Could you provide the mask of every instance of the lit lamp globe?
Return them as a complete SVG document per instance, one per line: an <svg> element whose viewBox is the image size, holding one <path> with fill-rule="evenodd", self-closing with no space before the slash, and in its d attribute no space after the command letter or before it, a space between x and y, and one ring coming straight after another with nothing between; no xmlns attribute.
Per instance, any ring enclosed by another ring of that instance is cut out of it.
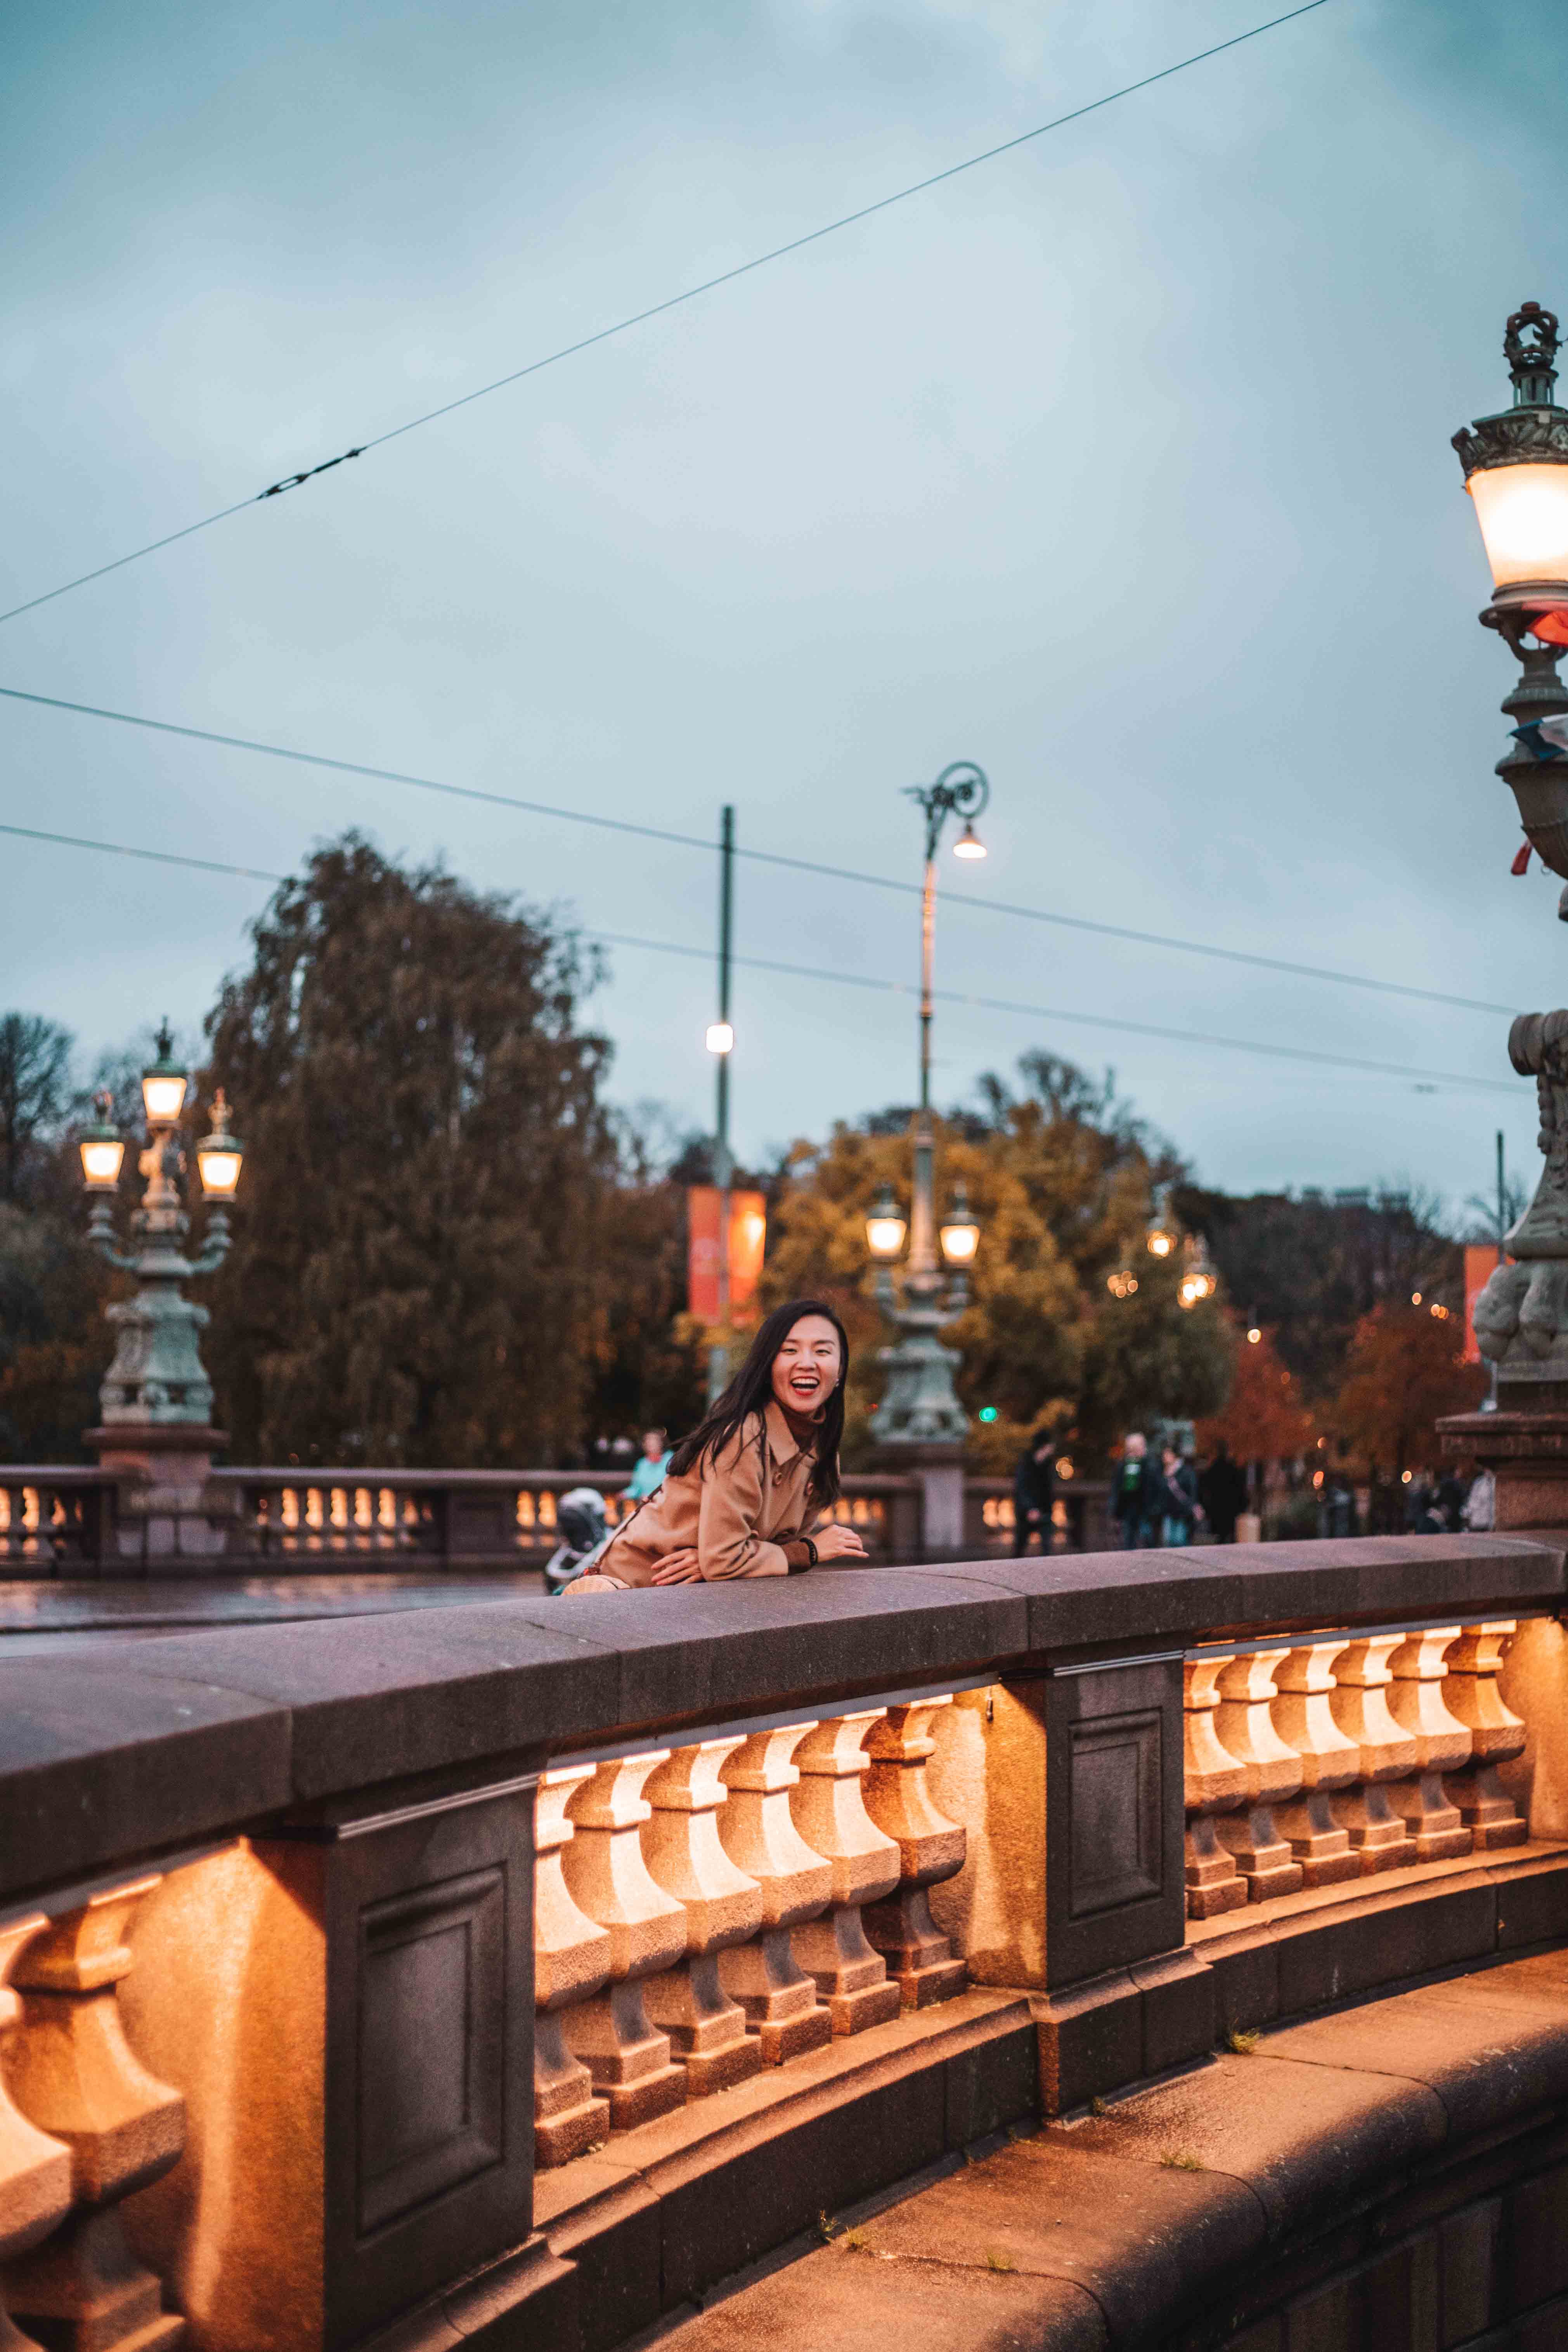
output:
<svg viewBox="0 0 1568 2352"><path fill-rule="evenodd" d="M150 1127L167 1127L176 1123L184 1107L188 1081L188 1069L174 1058L173 1040L165 1019L155 1039L157 1060L142 1071L141 1083L146 1117Z"/></svg>
<svg viewBox="0 0 1568 2352"><path fill-rule="evenodd" d="M243 1143L228 1130L228 1108L223 1089L218 1089L211 1108L211 1132L196 1146L196 1156L204 1195L210 1201L222 1202L234 1199L242 1170L244 1154Z"/></svg>
<svg viewBox="0 0 1568 2352"><path fill-rule="evenodd" d="M890 1186L885 1183L879 1189L866 1220L867 1243L872 1257L881 1263L889 1263L897 1258L902 1250L908 1223L901 1214Z"/></svg>
<svg viewBox="0 0 1568 2352"><path fill-rule="evenodd" d="M967 1266L974 1260L981 1228L969 1209L965 1186L961 1181L955 1187L953 1206L940 1228L940 1242L944 1259L953 1266Z"/></svg>
<svg viewBox="0 0 1568 2352"><path fill-rule="evenodd" d="M105 1090L94 1097L94 1107L98 1116L96 1123L85 1129L78 1141L85 1188L93 1192L112 1192L117 1189L126 1144L111 1121L112 1097Z"/></svg>
<svg viewBox="0 0 1568 2352"><path fill-rule="evenodd" d="M1158 1210L1146 1231L1146 1246L1149 1254L1161 1260L1169 1259L1178 1248L1179 1235L1163 1213Z"/></svg>
<svg viewBox="0 0 1568 2352"><path fill-rule="evenodd" d="M975 833L972 823L966 823L963 833L954 844L952 854L957 857L968 860L984 859L987 854L985 847Z"/></svg>
<svg viewBox="0 0 1568 2352"><path fill-rule="evenodd" d="M1554 402L1559 320L1533 300L1509 318L1503 340L1514 392L1510 409L1481 418L1454 436L1492 573L1495 613L1517 622L1547 642L1568 643L1568 413Z"/></svg>

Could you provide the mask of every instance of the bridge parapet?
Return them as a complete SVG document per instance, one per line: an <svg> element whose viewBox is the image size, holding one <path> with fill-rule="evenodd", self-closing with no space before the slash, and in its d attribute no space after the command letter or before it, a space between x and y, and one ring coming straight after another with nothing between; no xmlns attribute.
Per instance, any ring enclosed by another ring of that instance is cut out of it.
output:
<svg viewBox="0 0 1568 2352"><path fill-rule="evenodd" d="M1205 2056L1227 2035L1436 1969L1568 1937L1563 1544L1484 1535L982 1562L178 1634L0 1664L0 1941L15 1987L0 2119L0 2245L17 2249L5 2290L18 2325L77 2352L188 2338L195 2352L343 2352L353 2345L611 2347L845 2207L1038 2120ZM91 2045L121 2070L118 2109L68 2128L64 2050ZM131 1924L111 1969L85 1932L109 1903ZM103 2256L105 2195L129 2251ZM62 2036L63 2001L100 2021ZM64 1952L82 1984L41 1983Z"/></svg>

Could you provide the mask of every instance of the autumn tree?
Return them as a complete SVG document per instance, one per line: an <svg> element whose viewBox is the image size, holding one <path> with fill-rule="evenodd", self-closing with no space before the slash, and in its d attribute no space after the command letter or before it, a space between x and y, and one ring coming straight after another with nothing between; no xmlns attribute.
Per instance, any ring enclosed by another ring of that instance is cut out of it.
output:
<svg viewBox="0 0 1568 2352"><path fill-rule="evenodd" d="M1443 1416L1476 1410L1487 1388L1485 1369L1463 1361L1464 1323L1451 1313L1435 1315L1428 1305L1400 1304L1376 1307L1357 1324L1348 1355L1345 1376L1330 1416L1335 1431L1376 1474L1431 1463L1436 1455L1436 1423Z"/></svg>
<svg viewBox="0 0 1568 2352"><path fill-rule="evenodd" d="M208 1024L212 1050L203 1088L226 1087L248 1150L234 1250L207 1293L215 1312L207 1355L237 1458L426 1465L500 1465L551 1459L576 1446L603 1336L601 1244L614 1192L615 1149L598 1092L609 1047L578 1024L578 999L592 975L572 934L510 898L478 894L437 866L405 873L353 833L316 852L302 874L283 883L255 926L251 968L226 982Z"/></svg>
<svg viewBox="0 0 1568 2352"><path fill-rule="evenodd" d="M1088 1460L1106 1449L1128 1419L1207 1410L1222 1399L1228 1375L1229 1339L1214 1305L1182 1311L1175 1301L1176 1271L1149 1263L1149 1278L1133 1299L1112 1300L1104 1280L1146 1222L1152 1186L1178 1164L1148 1139L1107 1083L1100 1087L1053 1055L1023 1056L1016 1087L994 1076L982 1082L979 1108L938 1121L939 1213L961 1179L983 1229L970 1306L946 1335L962 1358L957 1390L971 1415L991 1407L996 1422L975 1425L970 1451L974 1466L1009 1467L1031 1431L1043 1423L1079 1429L1074 1444ZM763 1286L765 1305L807 1292L828 1297L844 1316L855 1351L846 1429L849 1454L865 1458L869 1414L882 1389L876 1349L889 1339L866 1262L865 1217L879 1186L888 1182L907 1208L910 1171L907 1112L896 1108L853 1124L840 1122L824 1144L798 1143L789 1155L771 1208L773 1229Z"/></svg>
<svg viewBox="0 0 1568 2352"><path fill-rule="evenodd" d="M1232 1388L1222 1411L1201 1421L1197 1433L1200 1449L1207 1453L1223 1440L1237 1462L1289 1462L1315 1448L1318 1434L1312 1413L1305 1405L1301 1382L1282 1360L1272 1333L1264 1329L1257 1341L1243 1340L1237 1346Z"/></svg>
<svg viewBox="0 0 1568 2352"><path fill-rule="evenodd" d="M42 1016L14 1011L0 1014L0 1202L20 1205L26 1196L34 1162L47 1156L47 1144L68 1111L70 1100L69 1067L73 1041L68 1032Z"/></svg>

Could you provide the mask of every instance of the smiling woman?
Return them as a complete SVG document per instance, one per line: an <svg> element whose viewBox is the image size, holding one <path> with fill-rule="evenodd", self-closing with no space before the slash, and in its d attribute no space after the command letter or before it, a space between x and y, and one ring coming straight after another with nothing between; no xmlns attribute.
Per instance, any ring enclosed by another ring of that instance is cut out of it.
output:
<svg viewBox="0 0 1568 2352"><path fill-rule="evenodd" d="M795 1574L820 1563L863 1560L865 1545L851 1528L832 1524L813 1534L819 1515L837 1499L848 1343L843 1324L832 1308L814 1299L796 1299L773 1309L760 1328L742 1367L698 1428L675 1449L663 1487L616 1531L594 1573L565 1588L569 1595L643 1586Z"/></svg>

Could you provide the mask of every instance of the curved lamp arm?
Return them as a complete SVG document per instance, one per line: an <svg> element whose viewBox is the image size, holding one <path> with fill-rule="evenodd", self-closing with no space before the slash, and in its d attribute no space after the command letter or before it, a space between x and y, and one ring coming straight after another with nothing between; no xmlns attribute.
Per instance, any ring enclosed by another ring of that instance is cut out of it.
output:
<svg viewBox="0 0 1568 2352"><path fill-rule="evenodd" d="M231 1245L231 1235L227 1208L214 1202L209 1206L206 1235L201 1252L188 1263L192 1277L214 1272L224 1263Z"/></svg>
<svg viewBox="0 0 1568 2352"><path fill-rule="evenodd" d="M90 1244L105 1260L119 1270L134 1271L139 1263L138 1255L121 1251L115 1239L111 1208L107 1201L100 1199L93 1202L89 1213L88 1238Z"/></svg>

